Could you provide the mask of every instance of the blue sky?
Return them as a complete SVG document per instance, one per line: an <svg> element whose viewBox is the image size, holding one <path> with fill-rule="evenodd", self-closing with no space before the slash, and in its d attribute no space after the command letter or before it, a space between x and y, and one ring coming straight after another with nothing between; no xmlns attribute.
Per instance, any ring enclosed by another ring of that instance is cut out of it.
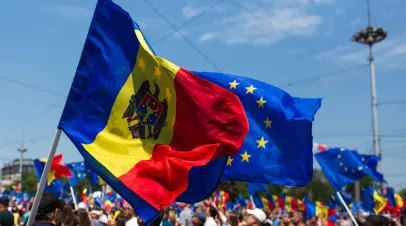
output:
<svg viewBox="0 0 406 226"><path fill-rule="evenodd" d="M187 21L194 20L179 31L183 34L178 34L143 1L115 0L137 21L157 53L180 66L191 70L212 71L217 70L181 37L184 35L215 64L220 71L259 79L284 89L295 96L324 98L321 110L317 113L313 128L314 141L332 146L356 148L362 153L372 153L372 136L369 68L361 66L367 64L367 48L349 41L353 33L366 26L366 1L339 0L235 0L242 8L227 0L217 4L218 0L150 1L166 19L178 27ZM44 0L40 1L4 1L0 10L0 126L0 157L5 161L18 157L17 148L24 140L28 147L27 158L47 157L56 128L81 52L96 1L58 1ZM399 0L371 0L371 19L373 25L384 27L388 30L389 37L375 48L378 102L405 100L406 70L406 29L402 21L406 21L406 2ZM390 184L398 189L406 186L406 175L400 170L406 158L406 125L402 117L406 112L406 104L388 104L379 106L378 112L383 160L382 169ZM81 160L81 156L64 134L57 151L63 153L65 162ZM43 89L34 88L4 79L9 78ZM336 73L348 69L346 73ZM194 18L202 12L202 16Z"/></svg>

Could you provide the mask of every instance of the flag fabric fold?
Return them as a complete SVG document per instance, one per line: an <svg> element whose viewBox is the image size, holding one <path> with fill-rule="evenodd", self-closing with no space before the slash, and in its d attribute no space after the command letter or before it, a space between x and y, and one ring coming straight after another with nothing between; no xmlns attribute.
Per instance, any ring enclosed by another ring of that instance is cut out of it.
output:
<svg viewBox="0 0 406 226"><path fill-rule="evenodd" d="M271 184L277 184L291 186L305 186L311 181L313 173L313 152L312 121L314 120L314 116L321 104L321 99L315 98L301 98L293 97L284 91L269 84L253 79L227 74L204 72L193 72L202 78L214 83L236 94L243 105L249 122L249 131L242 147L237 155L229 158L227 164L222 180L235 180Z"/></svg>
<svg viewBox="0 0 406 226"><path fill-rule="evenodd" d="M369 175L373 179L379 182L385 182L382 174L377 171L377 166L379 159L379 157L372 155L362 155L357 152L353 150L346 149L340 148L331 148L325 151L316 153L315 157L335 191L339 191L345 186L350 183L354 182L360 179L365 175Z"/></svg>
<svg viewBox="0 0 406 226"><path fill-rule="evenodd" d="M249 190L250 195L255 195L260 192L268 192L268 188L266 184L260 183L247 182L248 192Z"/></svg>
<svg viewBox="0 0 406 226"><path fill-rule="evenodd" d="M72 176L70 169L68 167L61 163L63 157L62 154L57 154L59 155L55 155L51 165L50 171L48 175L48 179L44 189L45 192L49 192L53 193L58 196L60 196L63 189L63 185L61 181L55 179L62 177L68 177L68 178ZM40 180L44 171L47 160L47 158L44 158L40 159L34 159L34 167L36 171L38 178L38 180Z"/></svg>
<svg viewBox="0 0 406 226"><path fill-rule="evenodd" d="M93 170L116 191L132 205L143 220L148 225L160 211L177 200L187 201L193 203L207 198L216 188L226 164L227 156L235 155L240 149L248 130L248 124L245 112L239 98L232 92L204 79L185 69L179 67L165 59L156 56L137 25L123 9L109 0L99 0L96 7L80 60L65 107L58 126L70 139Z"/></svg>
<svg viewBox="0 0 406 226"><path fill-rule="evenodd" d="M362 208L366 211L377 214L384 212L388 210L389 204L388 200L384 197L380 196L376 190L371 186L364 188L362 192Z"/></svg>

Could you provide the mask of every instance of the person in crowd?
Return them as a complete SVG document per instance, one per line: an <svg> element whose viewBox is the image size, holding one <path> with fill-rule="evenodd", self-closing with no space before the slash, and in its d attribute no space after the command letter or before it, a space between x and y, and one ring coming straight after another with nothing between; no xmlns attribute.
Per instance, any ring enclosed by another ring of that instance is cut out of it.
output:
<svg viewBox="0 0 406 226"><path fill-rule="evenodd" d="M101 214L99 210L92 210L90 213L90 219L93 226L102 226L102 225L99 220L100 214Z"/></svg>
<svg viewBox="0 0 406 226"><path fill-rule="evenodd" d="M77 219L73 211L73 209L71 204L66 204L63 208L62 214L61 217L61 221L63 226L76 226L78 223Z"/></svg>
<svg viewBox="0 0 406 226"><path fill-rule="evenodd" d="M205 225L206 219L206 214L204 212L198 211L200 212L195 212L197 213L193 215L192 220L193 226L201 226Z"/></svg>
<svg viewBox="0 0 406 226"><path fill-rule="evenodd" d="M293 216L293 212L288 212L284 214L280 223L281 226L293 226L291 218L292 220ZM276 226L278 226L277 224Z"/></svg>
<svg viewBox="0 0 406 226"><path fill-rule="evenodd" d="M229 226L238 226L238 220L237 213L236 213L232 211L233 212L229 212L227 218L227 222Z"/></svg>
<svg viewBox="0 0 406 226"><path fill-rule="evenodd" d="M372 226L394 226L397 224L390 219L384 216L380 215L371 215L366 218L366 223Z"/></svg>
<svg viewBox="0 0 406 226"><path fill-rule="evenodd" d="M206 211L206 221L204 225L205 226L221 226L219 218L219 214L216 208L212 206L209 206Z"/></svg>
<svg viewBox="0 0 406 226"><path fill-rule="evenodd" d="M123 213L121 213L116 217L115 222L115 226L125 226L126 223L126 219ZM112 226L114 226L113 224Z"/></svg>
<svg viewBox="0 0 406 226"><path fill-rule="evenodd" d="M108 218L106 214L101 214L99 218L98 219L101 224L101 225L106 226L107 226L108 222Z"/></svg>
<svg viewBox="0 0 406 226"><path fill-rule="evenodd" d="M77 213L78 225L81 226L91 226L92 224L90 220L89 214L88 213L86 209L80 208L82 209L79 209Z"/></svg>
<svg viewBox="0 0 406 226"><path fill-rule="evenodd" d="M41 199L34 221L35 219L34 225L37 226L56 226L59 222L60 216L62 212L65 202L61 200L55 195L53 193L45 192L41 198Z"/></svg>
<svg viewBox="0 0 406 226"><path fill-rule="evenodd" d="M249 209L247 210L248 216L246 223L247 221L247 226L261 226L265 223L267 218L265 213L262 209L256 208L252 210Z"/></svg>
<svg viewBox="0 0 406 226"><path fill-rule="evenodd" d="M293 213L292 222L294 225L301 226L306 226L305 215L304 211L298 210Z"/></svg>
<svg viewBox="0 0 406 226"><path fill-rule="evenodd" d="M137 216L136 216L134 211L132 207L128 205L129 206L124 207L123 209L126 220L125 226L139 226Z"/></svg>
<svg viewBox="0 0 406 226"><path fill-rule="evenodd" d="M3 226L13 226L14 224L14 217L12 213L8 210L9 200L10 199L6 196L2 196L1 198L0 196L0 225Z"/></svg>
<svg viewBox="0 0 406 226"><path fill-rule="evenodd" d="M281 225L280 224L280 218L278 216L279 214L278 209L275 209L271 212L270 219L272 221L272 225L277 226Z"/></svg>
<svg viewBox="0 0 406 226"><path fill-rule="evenodd" d="M192 223L193 210L192 212L191 205L189 204L181 203L181 206L182 210L179 216L179 222L180 226L190 226L194 225Z"/></svg>
<svg viewBox="0 0 406 226"><path fill-rule="evenodd" d="M171 208L170 206L169 211L168 221L174 225L177 223L177 216L176 211L172 206Z"/></svg>
<svg viewBox="0 0 406 226"><path fill-rule="evenodd" d="M203 212L203 214L205 210L205 206L200 202L201 203L197 203L194 205L195 211L195 213L199 212Z"/></svg>
<svg viewBox="0 0 406 226"><path fill-rule="evenodd" d="M30 215L32 207L32 204L30 204L27 212L25 213L24 214L24 226L26 226L27 222L28 222L28 219Z"/></svg>
<svg viewBox="0 0 406 226"><path fill-rule="evenodd" d="M174 224L173 223L169 221L170 208L168 207L166 208L162 211L163 217L162 215L162 219L161 226L174 226Z"/></svg>

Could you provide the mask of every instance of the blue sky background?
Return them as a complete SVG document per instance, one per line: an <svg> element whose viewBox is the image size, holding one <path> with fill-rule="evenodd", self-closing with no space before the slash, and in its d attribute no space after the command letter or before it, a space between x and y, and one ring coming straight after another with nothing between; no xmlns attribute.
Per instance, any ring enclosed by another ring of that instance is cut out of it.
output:
<svg viewBox="0 0 406 226"><path fill-rule="evenodd" d="M187 21L194 20L180 31L215 64L220 71L259 79L284 89L295 96L324 98L321 110L317 113L313 128L314 141L332 146L356 148L362 153L372 153L372 136L369 68L361 66L367 64L367 47L352 43L350 39L353 33L366 26L366 3L362 0L233 0L245 8L238 7L230 0L226 0L216 5L217 0L194 0L166 1L150 0L164 17L178 27ZM0 10L0 157L4 162L18 157L17 148L24 140L28 147L27 158L46 157L68 92L74 75L91 19L96 0L84 1L75 0L65 1L44 0L40 1L4 1ZM406 29L404 25L406 18L406 2L401 0L371 0L372 24L387 28L389 37L375 48L378 102L406 100ZM163 20L143 1L115 0L137 21L157 53L182 67L192 70L215 71L213 65L208 62ZM406 125L404 121L406 107L404 103L379 105L378 113L383 157L382 169L389 183L396 188L406 187L406 174L403 169L406 158ZM64 134L57 151L63 153L65 162L81 160L81 156ZM194 18L202 12L206 12L202 16ZM348 69L346 73L336 73ZM28 85L44 89L33 88Z"/></svg>

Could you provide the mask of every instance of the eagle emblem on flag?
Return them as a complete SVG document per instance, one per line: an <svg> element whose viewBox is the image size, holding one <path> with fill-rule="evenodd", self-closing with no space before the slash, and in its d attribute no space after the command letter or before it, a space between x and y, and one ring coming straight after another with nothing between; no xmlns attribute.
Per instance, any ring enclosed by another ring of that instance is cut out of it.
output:
<svg viewBox="0 0 406 226"><path fill-rule="evenodd" d="M129 101L129 104L122 118L127 120L128 126L133 138L148 139L152 139L157 140L163 127L166 126L166 122L168 106L166 98L161 101L160 102L159 97L160 89L154 80L155 91L154 91L153 95L150 90L150 84L146 79L141 85L136 94L132 95Z"/></svg>

